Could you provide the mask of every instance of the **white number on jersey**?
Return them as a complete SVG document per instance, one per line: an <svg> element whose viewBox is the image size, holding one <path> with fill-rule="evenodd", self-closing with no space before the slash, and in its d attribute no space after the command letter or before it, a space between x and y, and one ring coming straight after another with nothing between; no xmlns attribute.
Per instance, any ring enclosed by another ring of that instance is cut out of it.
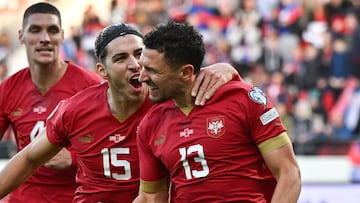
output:
<svg viewBox="0 0 360 203"><path fill-rule="evenodd" d="M101 150L101 152L103 156L103 160L104 176L112 178L118 180L129 180L131 177L131 170L129 161L123 160L118 160L118 155L125 154L130 154L130 152L129 148L113 148L107 149L109 148L105 148ZM117 167L124 167L125 174L112 173L110 167L110 165Z"/></svg>
<svg viewBox="0 0 360 203"><path fill-rule="evenodd" d="M185 171L186 178L188 179L192 179L192 177L197 178L199 178L207 176L209 173L209 169L207 163L207 162L205 159L204 153L202 145L198 144L196 145L190 146L188 149L184 148L180 148L179 151L181 156L181 160ZM195 160L193 161L200 163L201 163L203 169L199 171L197 170L191 170L188 160L186 158L187 154L188 155L192 153L196 153L199 155L193 159Z"/></svg>
<svg viewBox="0 0 360 203"><path fill-rule="evenodd" d="M33 141L34 139L45 126L45 122L43 121L37 121L37 122L33 128L30 134L30 141Z"/></svg>

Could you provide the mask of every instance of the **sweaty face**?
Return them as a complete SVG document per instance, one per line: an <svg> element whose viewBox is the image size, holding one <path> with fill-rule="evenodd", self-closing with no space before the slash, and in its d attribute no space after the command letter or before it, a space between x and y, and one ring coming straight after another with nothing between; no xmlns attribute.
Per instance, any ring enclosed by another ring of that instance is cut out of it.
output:
<svg viewBox="0 0 360 203"><path fill-rule="evenodd" d="M159 103L167 100L171 98L177 99L175 98L180 95L183 90L180 83L180 75L179 71L174 70L164 61L163 54L158 52L155 50L145 48L140 58L140 62L143 68L140 75L140 81L146 83L148 87L149 91L149 97L152 102Z"/></svg>
<svg viewBox="0 0 360 203"><path fill-rule="evenodd" d="M38 63L39 64L47 64L52 63L59 60L59 53L60 47L63 42L64 38L63 30L61 29L60 24L59 18L55 15L51 14L47 14L37 13L38 14L33 14L28 17L27 22L23 30L19 31L19 36L20 42L25 45L28 58L30 64Z"/></svg>
<svg viewBox="0 0 360 203"><path fill-rule="evenodd" d="M142 85L139 81L140 70L139 59L144 45L141 38L135 35L129 34L127 35L118 37L111 41L107 46L107 56L105 57L106 69L109 85L110 85L121 94L125 94L129 98L137 99L138 95L143 95L145 90Z"/></svg>

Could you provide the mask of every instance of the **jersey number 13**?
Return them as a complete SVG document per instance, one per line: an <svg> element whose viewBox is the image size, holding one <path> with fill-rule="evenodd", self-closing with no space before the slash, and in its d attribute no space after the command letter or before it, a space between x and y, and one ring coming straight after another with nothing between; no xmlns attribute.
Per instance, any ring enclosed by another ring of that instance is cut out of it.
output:
<svg viewBox="0 0 360 203"><path fill-rule="evenodd" d="M186 177L188 179L206 177L209 173L209 168L206 160L204 155L203 146L199 144L195 145L194 145L187 148L180 148L179 151L181 158L182 164L184 168ZM195 162L200 163L202 166L202 170L191 170L191 165L190 167L189 162L187 159L187 155L189 155L193 153L197 153L197 157L193 158Z"/></svg>

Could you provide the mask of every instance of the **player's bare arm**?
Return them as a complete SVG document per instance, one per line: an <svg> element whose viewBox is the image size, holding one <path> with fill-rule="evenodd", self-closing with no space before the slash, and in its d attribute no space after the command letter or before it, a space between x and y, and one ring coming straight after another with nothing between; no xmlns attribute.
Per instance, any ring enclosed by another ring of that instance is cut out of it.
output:
<svg viewBox="0 0 360 203"><path fill-rule="evenodd" d="M281 146L281 147L263 154L264 159L267 165L277 179L277 183L272 199L271 203L296 203L298 198L300 194L301 186L301 180L299 167L294 154L292 145L290 142Z"/></svg>
<svg viewBox="0 0 360 203"><path fill-rule="evenodd" d="M71 152L65 148L62 148L56 155L43 165L48 168L55 169L59 170L69 168L72 164L72 159Z"/></svg>
<svg viewBox="0 0 360 203"><path fill-rule="evenodd" d="M0 172L0 199L7 195L9 193L16 188L35 172L38 167L39 167L61 150L61 148L53 145L49 142L47 138L45 128L36 138L35 140L28 145L22 150L10 159L6 165Z"/></svg>

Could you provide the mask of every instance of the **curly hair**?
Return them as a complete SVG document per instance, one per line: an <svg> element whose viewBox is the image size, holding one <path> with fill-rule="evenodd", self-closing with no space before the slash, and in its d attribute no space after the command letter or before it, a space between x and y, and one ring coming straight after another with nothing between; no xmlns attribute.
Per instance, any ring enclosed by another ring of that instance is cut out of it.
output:
<svg viewBox="0 0 360 203"><path fill-rule="evenodd" d="M195 74L199 72L204 58L205 53L205 49L203 40L203 36L190 25L187 23L183 23L172 21L170 21L165 24L160 24L147 34L145 35L144 40L145 47L150 49L154 49L161 53L164 53L164 57L166 62L173 67L176 68L186 64L192 64L194 67L194 72Z"/></svg>

